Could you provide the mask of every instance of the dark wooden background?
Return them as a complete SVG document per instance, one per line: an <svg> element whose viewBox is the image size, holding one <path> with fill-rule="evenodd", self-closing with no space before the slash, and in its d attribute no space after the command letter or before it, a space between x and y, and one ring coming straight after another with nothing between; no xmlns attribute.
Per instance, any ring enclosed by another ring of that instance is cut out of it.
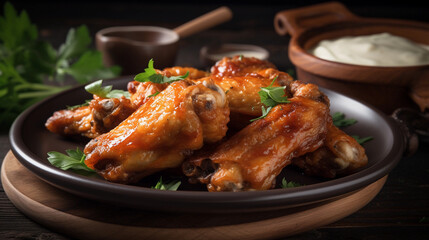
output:
<svg viewBox="0 0 429 240"><path fill-rule="evenodd" d="M64 42L68 28L85 24L89 27L92 35L98 30L104 27L123 25L152 25L173 28L216 8L223 5L229 6L233 10L234 16L232 20L226 23L184 39L180 43L181 47L176 61L177 65L204 68L199 58L199 51L203 45L215 43L233 43L256 44L270 51L270 60L282 70L286 71L294 68L287 56L288 37L281 37L276 34L273 27L273 16L279 11L322 2L324 1L276 1L268 0L251 3L244 1L177 1L89 1L10 1L19 10L26 9L32 21L39 27L40 35L56 46ZM385 186L376 198L361 210L333 224L288 238L289 239L372 239L429 239L429 145L422 142L416 154L408 158L403 158L390 175ZM21 214L7 198L2 188L0 188L0 239L68 239L68 238L43 227ZM400 2L370 1L342 1L352 12L363 17L374 17L404 19L429 22L429 8L426 2L413 0ZM10 147L7 133L0 133L0 163Z"/></svg>

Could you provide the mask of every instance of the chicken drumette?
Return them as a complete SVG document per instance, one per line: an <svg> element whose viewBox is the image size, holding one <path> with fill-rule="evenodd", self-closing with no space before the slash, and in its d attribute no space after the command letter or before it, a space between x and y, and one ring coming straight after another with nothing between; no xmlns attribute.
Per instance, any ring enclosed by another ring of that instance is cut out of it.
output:
<svg viewBox="0 0 429 240"><path fill-rule="evenodd" d="M124 183L133 183L150 174L168 168L174 168L180 166L184 158L197 149L201 148L204 142L217 142L225 136L229 119L229 111L228 104L223 91L208 79L201 84L196 84L191 81L180 81L170 84L166 89L156 96L150 99L129 117L114 129L90 141L83 151L87 156L85 162L88 166L95 169L101 176L110 181Z"/></svg>
<svg viewBox="0 0 429 240"><path fill-rule="evenodd" d="M199 182L207 184L208 191L228 191L261 190L271 189L274 185L276 176L281 172L283 168L291 163L292 159L313 151L322 146L325 138L329 121L329 109L325 104L303 97L295 97L290 99L291 103L278 105L272 109L266 117L252 123L223 143L211 154L201 157L188 159L182 166L184 174L190 177L191 182Z"/></svg>
<svg viewBox="0 0 429 240"><path fill-rule="evenodd" d="M45 125L48 130L54 133L67 136L70 135L81 135L90 138L94 138L109 131L118 125L141 106L148 101L151 96L164 90L169 85L149 82L142 82L132 81L128 83L127 89L131 96L130 99L124 97L116 98L102 98L95 95L88 106L84 106L71 109L66 109L55 112L47 121ZM209 73L194 68L186 67L174 67L164 69L163 71L157 70L157 72L168 77L173 76L181 76L189 73L187 79L193 80L210 75Z"/></svg>

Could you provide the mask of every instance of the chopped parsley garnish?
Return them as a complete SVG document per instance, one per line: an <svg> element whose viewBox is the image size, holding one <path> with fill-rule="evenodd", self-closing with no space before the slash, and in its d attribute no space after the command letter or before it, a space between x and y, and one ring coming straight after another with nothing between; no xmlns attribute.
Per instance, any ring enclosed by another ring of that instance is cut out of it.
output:
<svg viewBox="0 0 429 240"><path fill-rule="evenodd" d="M269 111L273 108L271 107L267 107L266 110L264 106L261 107L262 111L262 115L260 117L253 119L250 120L250 122L251 122L261 119L265 118L268 115Z"/></svg>
<svg viewBox="0 0 429 240"><path fill-rule="evenodd" d="M351 137L353 137L361 146L364 143L374 139L372 136L364 137L362 138L357 135L351 135Z"/></svg>
<svg viewBox="0 0 429 240"><path fill-rule="evenodd" d="M337 127L343 127L350 126L358 122L354 119L346 119L345 114L340 112L335 112L332 116L333 124ZM357 135L351 135L351 137L352 137L361 145L364 143L374 139L372 136L364 137L362 138Z"/></svg>
<svg viewBox="0 0 429 240"><path fill-rule="evenodd" d="M276 76L268 87L261 87L261 89L258 93L260 97L262 103L267 106L266 110L263 105L262 107L262 116L259 117L254 119L250 120L252 122L259 119L265 118L268 114L270 110L274 107L279 104L286 103L290 103L290 102L285 94L285 90L286 86L278 87L272 87L272 86L277 78L277 76Z"/></svg>
<svg viewBox="0 0 429 240"><path fill-rule="evenodd" d="M163 190L167 190L176 191L181 184L181 181L177 180L174 180L168 183L164 183L161 176L159 180L155 186L151 188L154 189Z"/></svg>
<svg viewBox="0 0 429 240"><path fill-rule="evenodd" d="M123 96L127 98L130 98L130 94L128 91L118 90L112 90L112 85L104 86L103 88L102 84L102 80L99 80L85 86L85 90L90 93L98 96L102 98L119 98Z"/></svg>
<svg viewBox="0 0 429 240"><path fill-rule="evenodd" d="M290 181L286 181L285 177L284 179L283 177L281 184L281 188L293 188L302 186L304 185L296 182Z"/></svg>
<svg viewBox="0 0 429 240"><path fill-rule="evenodd" d="M152 58L148 64L148 68L146 68L144 72L140 73L135 76L134 80L141 82L146 82L161 83L170 83L176 81L183 80L187 78L189 74L189 72L182 76L174 76L168 77L161 74L157 73L155 68L153 66L154 62Z"/></svg>
<svg viewBox="0 0 429 240"><path fill-rule="evenodd" d="M48 161L53 165L63 170L72 170L80 174L87 175L95 173L95 171L87 166L84 161L86 157L84 153L78 148L75 150L66 150L67 155L58 152L52 151L47 153L48 155Z"/></svg>
<svg viewBox="0 0 429 240"><path fill-rule="evenodd" d="M354 119L347 119L345 118L345 114L340 112L335 112L332 116L333 124L338 127L344 127L352 125L358 122Z"/></svg>

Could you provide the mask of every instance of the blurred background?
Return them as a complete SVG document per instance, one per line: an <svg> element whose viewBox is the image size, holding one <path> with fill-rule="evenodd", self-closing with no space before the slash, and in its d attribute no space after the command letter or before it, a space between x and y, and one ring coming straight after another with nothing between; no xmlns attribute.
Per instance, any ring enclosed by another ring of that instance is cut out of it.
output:
<svg viewBox="0 0 429 240"><path fill-rule="evenodd" d="M32 21L39 27L42 37L55 44L62 44L69 28L85 24L89 29L93 37L96 31L104 27L130 25L155 25L170 28L174 28L203 14L223 5L230 7L233 12L232 20L213 28L209 31L202 32L189 37L186 43L182 43L177 60L178 64L184 65L196 62L188 59L200 56L195 46L217 43L245 43L263 46L270 51L270 60L280 68L289 68L293 67L289 62L284 60L287 52L288 37L281 37L275 33L273 23L274 16L278 11L314 4L321 3L327 1L303 0L294 1L288 0L267 0L254 2L248 1L173 1L161 0L151 1L125 0L121 1L97 0L49 1L45 0L31 1L12 0L11 2L18 11L26 9ZM354 13L359 16L366 17L394 18L428 22L429 18L427 2L414 0L404 1L341 1ZM261 34L265 34L264 42L254 40L248 30L256 30ZM223 30L234 30L236 36L230 34L226 36L222 34ZM284 42L284 48L278 49L271 43L281 43ZM194 52L189 53L189 46L193 46Z"/></svg>

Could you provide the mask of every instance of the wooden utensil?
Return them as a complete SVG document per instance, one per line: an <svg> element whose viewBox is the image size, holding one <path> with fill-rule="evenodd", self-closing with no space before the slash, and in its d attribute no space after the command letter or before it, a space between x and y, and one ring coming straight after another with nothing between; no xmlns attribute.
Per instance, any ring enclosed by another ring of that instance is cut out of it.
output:
<svg viewBox="0 0 429 240"><path fill-rule="evenodd" d="M178 49L179 40L227 21L232 18L232 12L229 8L224 6L203 15L172 30L166 28L151 26L121 26L106 28L101 30L96 33L96 48L103 53L103 60L106 66L118 65L122 67L122 75L127 75L136 74L143 71L147 66L148 60L153 59L157 68L162 68L174 66Z"/></svg>

